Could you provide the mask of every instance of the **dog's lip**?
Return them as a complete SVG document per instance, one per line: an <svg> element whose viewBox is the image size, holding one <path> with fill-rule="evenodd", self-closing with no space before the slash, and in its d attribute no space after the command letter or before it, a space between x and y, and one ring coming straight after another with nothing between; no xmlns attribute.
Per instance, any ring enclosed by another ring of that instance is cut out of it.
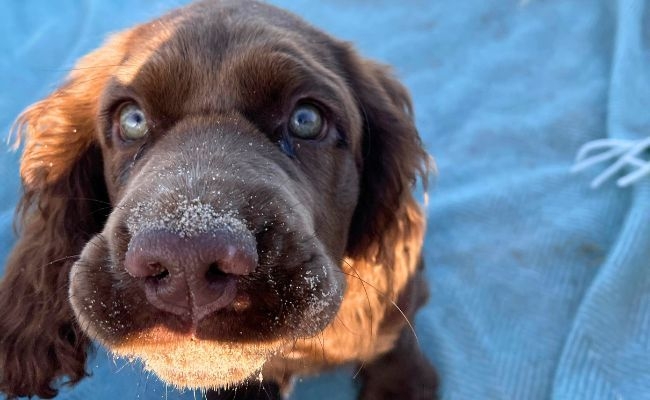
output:
<svg viewBox="0 0 650 400"><path fill-rule="evenodd" d="M172 329L163 323L154 326L145 330L132 333L118 341L107 343L107 347L114 349L121 349L138 347L157 346L172 346L176 343L187 342L197 342L214 343L215 345L222 344L242 346L249 344L247 341L235 341L227 339L220 339L208 337L201 333L200 324L198 326L194 325L190 322L185 325L186 329L178 330Z"/></svg>

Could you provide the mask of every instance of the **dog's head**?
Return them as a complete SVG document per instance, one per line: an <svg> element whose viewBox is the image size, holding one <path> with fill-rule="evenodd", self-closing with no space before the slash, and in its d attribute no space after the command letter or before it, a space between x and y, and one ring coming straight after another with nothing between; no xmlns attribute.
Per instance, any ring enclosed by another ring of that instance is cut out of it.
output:
<svg viewBox="0 0 650 400"><path fill-rule="evenodd" d="M316 335L333 320L346 293L346 276L341 267L345 257L378 261L389 269L394 251L384 245L405 229L401 216L415 178L426 169L427 158L414 127L407 92L384 67L359 58L348 44L337 41L284 11L253 1L200 2L115 36L102 47L82 59L61 88L24 112L17 123L26 143L21 168L25 191L22 206L21 238L11 258L0 292L0 307L11 322L1 321L3 343L0 349L0 389L12 394L53 395L49 381L63 374L80 380L89 337L119 355L142 359L146 366L168 382L189 387L218 387L240 382L259 370L268 358L295 340ZM16 373L45 356L35 373ZM35 305L42 296L51 296L50 304ZM37 326L48 332L36 339ZM60 259L80 253L78 260ZM22 293L31 294L17 302Z"/></svg>

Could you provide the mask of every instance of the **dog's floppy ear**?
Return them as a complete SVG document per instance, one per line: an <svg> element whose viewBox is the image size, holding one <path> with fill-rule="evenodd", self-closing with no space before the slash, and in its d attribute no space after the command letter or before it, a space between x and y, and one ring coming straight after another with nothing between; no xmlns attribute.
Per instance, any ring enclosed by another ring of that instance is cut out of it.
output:
<svg viewBox="0 0 650 400"><path fill-rule="evenodd" d="M395 249L395 242L410 236L414 229L421 233L423 223L419 208L412 195L412 189L419 176L425 184L432 160L424 149L413 120L411 100L406 89L393 75L388 67L371 61L361 59L349 46L344 52L344 66L347 72L349 82L356 97L364 122L362 148L363 162L360 193L349 234L348 253L353 257L365 257L391 264Z"/></svg>
<svg viewBox="0 0 650 400"><path fill-rule="evenodd" d="M107 60L103 51L96 51L82 60L63 86L46 98L26 109L19 117L15 126L16 138L24 147L20 168L23 187L23 193L18 207L16 221L18 240L9 258L0 285L0 390L10 397L36 395L43 398L53 397L58 393L52 384L60 378L67 377L67 382L75 383L85 376L85 362L90 340L84 334L76 321L68 299L68 273L81 249L91 236L100 230L110 209L104 182L101 151L96 141L95 124L99 96L106 81L112 74L103 65L116 65L115 60Z"/></svg>

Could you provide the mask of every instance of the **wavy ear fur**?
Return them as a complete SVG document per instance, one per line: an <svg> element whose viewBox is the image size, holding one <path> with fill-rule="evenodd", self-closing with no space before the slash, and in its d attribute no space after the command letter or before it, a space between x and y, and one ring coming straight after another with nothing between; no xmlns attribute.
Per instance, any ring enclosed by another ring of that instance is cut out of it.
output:
<svg viewBox="0 0 650 400"><path fill-rule="evenodd" d="M388 67L358 57L348 46L342 53L349 81L355 93L364 121L362 149L363 165L360 195L349 233L348 254L354 258L363 258L391 266L394 260L396 242L404 240L416 231L421 232L423 223L417 203L411 191L418 177L426 184L429 171L432 165L431 158L424 149L413 120L411 100L405 87L396 80Z"/></svg>
<svg viewBox="0 0 650 400"><path fill-rule="evenodd" d="M75 320L68 298L68 272L82 248L92 235L100 231L110 210L104 181L101 152L96 142L95 127L96 108L99 94L110 74L102 65L114 66L115 62L107 62L105 54L98 51L83 59L64 85L48 97L32 105L18 118L15 129L24 146L20 170L23 183L23 194L18 207L16 221L18 241L9 258L0 286L0 391L11 397L36 395L43 398L50 398L58 394L53 382L67 376L67 383L74 384L85 376L85 362L90 340L85 336Z"/></svg>

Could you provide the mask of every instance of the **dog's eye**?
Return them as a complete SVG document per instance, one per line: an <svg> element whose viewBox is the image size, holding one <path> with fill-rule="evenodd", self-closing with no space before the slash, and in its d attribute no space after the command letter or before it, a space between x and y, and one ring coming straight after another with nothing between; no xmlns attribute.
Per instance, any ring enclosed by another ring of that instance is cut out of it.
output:
<svg viewBox="0 0 650 400"><path fill-rule="evenodd" d="M323 119L319 110L314 106L307 104L303 104L297 106L292 112L289 123L289 130L296 137L304 139L314 139L320 136L323 126Z"/></svg>
<svg viewBox="0 0 650 400"><path fill-rule="evenodd" d="M119 116L120 132L124 140L137 140L143 138L148 132L148 126L145 114L136 104L127 104L120 109Z"/></svg>

